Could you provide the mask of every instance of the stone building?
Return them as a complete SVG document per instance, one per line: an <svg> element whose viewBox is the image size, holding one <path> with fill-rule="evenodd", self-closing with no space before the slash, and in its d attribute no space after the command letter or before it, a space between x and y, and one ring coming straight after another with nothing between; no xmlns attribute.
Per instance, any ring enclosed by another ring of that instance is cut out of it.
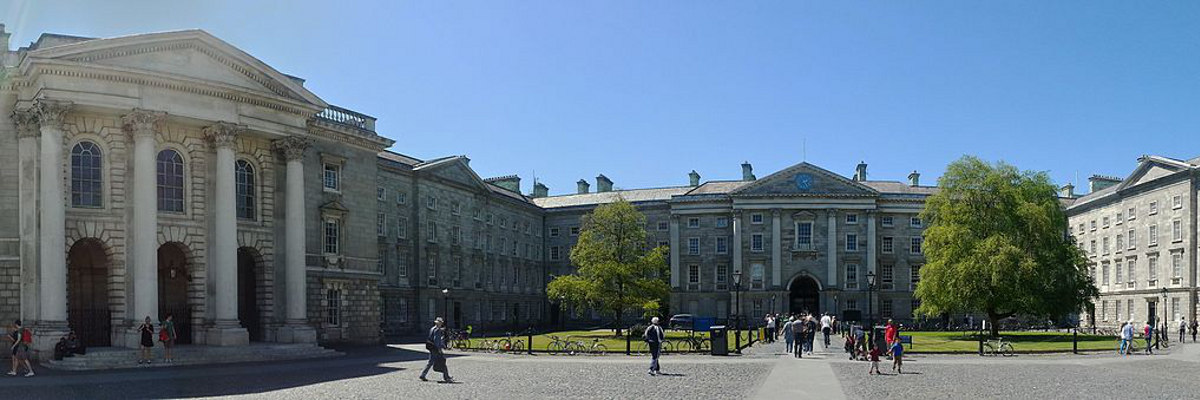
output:
<svg viewBox="0 0 1200 400"><path fill-rule="evenodd" d="M1127 178L1096 176L1089 177L1089 194L1075 196L1073 185L1064 186L1062 196L1066 199L1070 233L1088 256L1092 276L1101 295L1094 301L1095 309L1081 317L1084 326L1116 327L1122 322L1133 321L1140 324L1165 317L1170 321L1178 321L1182 316L1192 321L1196 315L1196 195L1200 182L1195 172L1200 163L1200 159L1182 160L1159 156L1143 156Z"/></svg>
<svg viewBox="0 0 1200 400"><path fill-rule="evenodd" d="M28 46L10 52L7 34L0 25L3 73L0 83L0 159L11 163L0 180L0 273L8 278L0 289L0 319L24 319L35 327L38 349L48 349L68 328L78 331L87 346L137 346L136 327L142 319L176 315L181 342L220 346L245 344L251 341L302 342L333 340L375 341L379 336L380 301L377 245L369 229L379 205L372 199L379 164L376 155L394 142L374 133L374 118L330 105L304 87L303 79L283 74L250 55L202 31L192 30L99 39L45 34Z"/></svg>
<svg viewBox="0 0 1200 400"><path fill-rule="evenodd" d="M912 172L908 182L867 180L867 164L859 164L853 177L847 178L811 164L801 163L757 180L750 164L742 164L742 180L702 182L695 170L689 176L689 186L612 191L612 182L601 174L596 180L599 191L589 193L588 182L580 180L577 194L534 198L534 202L546 211L548 273L565 274L572 270L567 256L576 239L581 216L600 204L624 197L646 214L650 245L670 246L671 311L724 319L733 314L760 315L770 312L830 312L842 315L846 309L909 320L916 305L912 296L924 258L921 252L922 223L917 216L934 187L919 185L919 174ZM873 309L868 308L867 273L878 273L879 288L872 296ZM741 273L740 287L734 287L733 275Z"/></svg>

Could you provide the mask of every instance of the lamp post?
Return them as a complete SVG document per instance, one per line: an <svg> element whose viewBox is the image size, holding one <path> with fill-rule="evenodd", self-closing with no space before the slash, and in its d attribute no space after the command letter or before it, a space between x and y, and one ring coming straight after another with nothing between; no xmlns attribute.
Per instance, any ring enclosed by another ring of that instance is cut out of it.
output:
<svg viewBox="0 0 1200 400"><path fill-rule="evenodd" d="M776 303L777 295L772 293L771 300L770 312L773 316L775 313L774 307Z"/></svg>
<svg viewBox="0 0 1200 400"><path fill-rule="evenodd" d="M869 345L873 347L875 345L874 328L873 303L873 299L872 297L876 282L875 283L876 276L873 270L866 273L868 284L868 321Z"/></svg>
<svg viewBox="0 0 1200 400"><path fill-rule="evenodd" d="M735 319L735 328L740 329L741 316L740 299L740 293L741 289L740 282L742 274L740 270L733 273L732 275L735 291Z"/></svg>
<svg viewBox="0 0 1200 400"><path fill-rule="evenodd" d="M560 329L565 327L566 318L565 301L565 296L561 295L559 296L560 320Z"/></svg>
<svg viewBox="0 0 1200 400"><path fill-rule="evenodd" d="M442 292L443 296L443 312L444 318L447 322L447 326L449 326L448 302L449 288L443 288L441 292Z"/></svg>
<svg viewBox="0 0 1200 400"><path fill-rule="evenodd" d="M1164 339L1168 337L1165 329L1167 328L1169 319L1167 318L1168 314L1168 309L1167 305L1168 297L1168 290L1165 286L1161 290L1163 301L1163 310L1162 317L1157 319L1164 322L1159 325L1161 325L1158 330L1160 334L1160 338ZM1156 348L1158 348L1158 341L1156 341Z"/></svg>

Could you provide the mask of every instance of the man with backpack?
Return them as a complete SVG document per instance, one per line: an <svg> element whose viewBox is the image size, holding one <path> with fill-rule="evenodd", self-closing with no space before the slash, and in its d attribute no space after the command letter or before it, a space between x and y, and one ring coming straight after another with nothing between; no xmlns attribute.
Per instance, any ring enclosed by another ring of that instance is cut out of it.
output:
<svg viewBox="0 0 1200 400"><path fill-rule="evenodd" d="M658 317L653 317L650 324L645 330L643 338L647 343L651 354L652 360L647 374L652 376L661 374L659 360L662 342L665 338L665 334L660 326Z"/></svg>
<svg viewBox="0 0 1200 400"><path fill-rule="evenodd" d="M11 347L12 357L12 368L7 375L14 376L18 374L18 370L22 362L28 371L24 376L31 377L35 375L29 360L30 356L30 348L32 344L32 333L29 329L23 328L20 320L15 320L12 332L6 338L13 342Z"/></svg>

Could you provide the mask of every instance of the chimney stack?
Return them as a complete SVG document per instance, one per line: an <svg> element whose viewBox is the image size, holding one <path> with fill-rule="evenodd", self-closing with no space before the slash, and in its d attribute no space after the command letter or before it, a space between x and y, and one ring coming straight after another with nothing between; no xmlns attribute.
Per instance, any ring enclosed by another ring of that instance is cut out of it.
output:
<svg viewBox="0 0 1200 400"><path fill-rule="evenodd" d="M580 179L577 183L577 194L585 194L589 193L590 184L586 180Z"/></svg>
<svg viewBox="0 0 1200 400"><path fill-rule="evenodd" d="M915 170L908 175L908 177L910 186L914 187L919 186L919 182L920 174Z"/></svg>
<svg viewBox="0 0 1200 400"><path fill-rule="evenodd" d="M507 175L509 176L504 176L485 179L485 181L504 189L516 193L520 194L520 178L516 175Z"/></svg>
<svg viewBox="0 0 1200 400"><path fill-rule="evenodd" d="M1092 193L1120 183L1121 179L1114 177L1099 175L1093 175L1088 178L1089 184L1089 193Z"/></svg>
<svg viewBox="0 0 1200 400"><path fill-rule="evenodd" d="M533 191L531 197L535 198L539 198L548 197L548 187L544 185L544 184L540 182L536 182L533 187Z"/></svg>
<svg viewBox="0 0 1200 400"><path fill-rule="evenodd" d="M752 166L747 160L741 164L742 170L742 181L752 181L757 180L755 176L752 172Z"/></svg>
<svg viewBox="0 0 1200 400"><path fill-rule="evenodd" d="M860 181L858 182L866 181L867 177L867 165L865 161L861 161L856 167L856 172L853 179L855 181Z"/></svg>
<svg viewBox="0 0 1200 400"><path fill-rule="evenodd" d="M1069 198L1075 198L1074 185L1069 183L1061 187L1060 193L1060 197Z"/></svg>
<svg viewBox="0 0 1200 400"><path fill-rule="evenodd" d="M5 25L0 23L0 63L7 57L7 54L10 49L9 47L10 43L10 36L11 34L5 31Z"/></svg>
<svg viewBox="0 0 1200 400"><path fill-rule="evenodd" d="M692 170L689 174L689 180L690 186L694 187L699 186L701 176L694 170Z"/></svg>
<svg viewBox="0 0 1200 400"><path fill-rule="evenodd" d="M613 183L611 180L602 174L601 174L596 177L597 193L606 192L612 191Z"/></svg>

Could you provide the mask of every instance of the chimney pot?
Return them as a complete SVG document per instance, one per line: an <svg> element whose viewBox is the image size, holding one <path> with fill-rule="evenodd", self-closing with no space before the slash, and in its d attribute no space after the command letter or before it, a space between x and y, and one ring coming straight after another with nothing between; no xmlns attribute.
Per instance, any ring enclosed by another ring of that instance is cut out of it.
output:
<svg viewBox="0 0 1200 400"><path fill-rule="evenodd" d="M741 164L742 169L743 181L752 181L757 180L755 176L752 172L752 166L747 160Z"/></svg>
<svg viewBox="0 0 1200 400"><path fill-rule="evenodd" d="M586 180L580 179L577 183L577 194L584 194L589 193L590 185Z"/></svg>
<svg viewBox="0 0 1200 400"><path fill-rule="evenodd" d="M689 180L690 186L691 186L695 187L700 185L699 184L701 176L694 170L692 170L689 174Z"/></svg>
<svg viewBox="0 0 1200 400"><path fill-rule="evenodd" d="M531 197L536 198L548 197L548 187L540 182L536 182L533 187L533 191Z"/></svg>
<svg viewBox="0 0 1200 400"><path fill-rule="evenodd" d="M1069 198L1075 198L1074 188L1075 188L1073 184L1069 183L1061 187L1060 193L1060 197Z"/></svg>
<svg viewBox="0 0 1200 400"><path fill-rule="evenodd" d="M915 170L908 175L908 177L910 186L914 187L919 186L919 182L920 174Z"/></svg>
<svg viewBox="0 0 1200 400"><path fill-rule="evenodd" d="M608 192L612 191L613 183L611 180L602 174L601 174L596 177L597 193L604 192Z"/></svg>
<svg viewBox="0 0 1200 400"><path fill-rule="evenodd" d="M856 167L856 172L853 180L858 181L867 181L867 165L865 161L861 161Z"/></svg>

